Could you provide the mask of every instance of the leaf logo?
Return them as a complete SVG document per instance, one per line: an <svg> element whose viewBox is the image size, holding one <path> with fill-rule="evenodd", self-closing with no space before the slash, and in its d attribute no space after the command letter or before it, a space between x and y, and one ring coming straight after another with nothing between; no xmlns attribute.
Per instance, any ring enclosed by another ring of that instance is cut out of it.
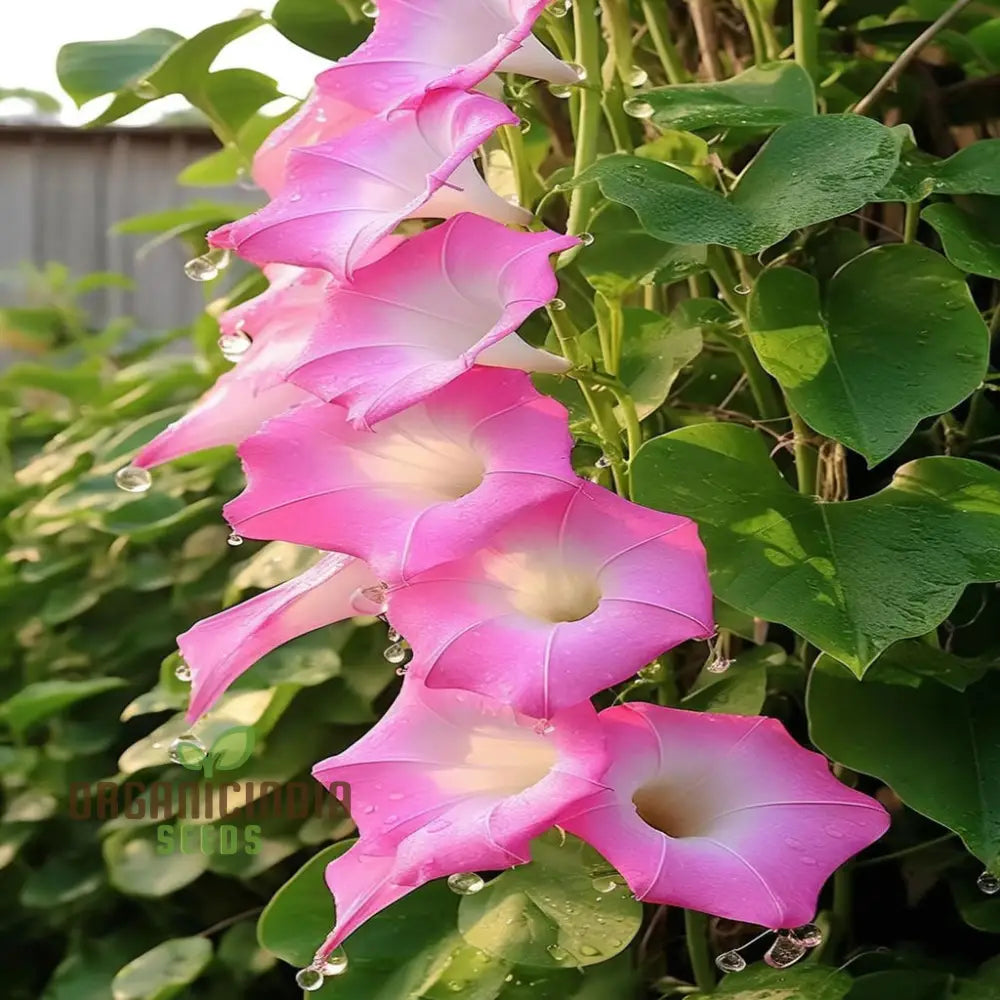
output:
<svg viewBox="0 0 1000 1000"><path fill-rule="evenodd" d="M181 755L180 763L185 767L192 770L202 770L206 778L212 779L216 771L228 771L237 769L249 760L253 752L255 744L255 729L251 726L238 726L221 731L207 752L187 755Z"/></svg>

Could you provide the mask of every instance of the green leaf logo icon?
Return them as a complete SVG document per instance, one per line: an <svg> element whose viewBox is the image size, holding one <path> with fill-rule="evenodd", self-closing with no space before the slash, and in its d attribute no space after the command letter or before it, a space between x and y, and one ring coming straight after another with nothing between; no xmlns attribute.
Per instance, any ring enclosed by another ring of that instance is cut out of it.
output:
<svg viewBox="0 0 1000 1000"><path fill-rule="evenodd" d="M206 778L211 778L216 771L226 771L238 769L251 757L255 744L255 730L250 726L238 726L223 731L216 739L204 759L202 767Z"/></svg>

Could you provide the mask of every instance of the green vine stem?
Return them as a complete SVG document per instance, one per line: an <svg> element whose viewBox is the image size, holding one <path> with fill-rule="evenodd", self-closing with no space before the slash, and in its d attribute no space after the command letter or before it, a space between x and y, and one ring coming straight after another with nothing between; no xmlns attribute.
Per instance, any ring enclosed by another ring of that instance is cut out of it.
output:
<svg viewBox="0 0 1000 1000"><path fill-rule="evenodd" d="M814 81L818 79L819 71L818 42L818 28L819 24L817 0L793 0L793 34L795 59Z"/></svg>
<svg viewBox="0 0 1000 1000"><path fill-rule="evenodd" d="M623 86L626 96L632 94L633 86L631 81L634 60L631 17L628 0L601 0L601 7L603 14L603 20L609 36L611 51L618 77Z"/></svg>
<svg viewBox="0 0 1000 1000"><path fill-rule="evenodd" d="M649 34L668 80L669 84L679 84L689 82L691 78L674 43L669 26L667 4L659 0L641 0L642 12L649 30Z"/></svg>
<svg viewBox="0 0 1000 1000"><path fill-rule="evenodd" d="M703 913L692 910L685 910L685 925L686 943L696 985L700 991L710 993L714 991L716 983L714 966L709 949L708 934L708 917Z"/></svg>
<svg viewBox="0 0 1000 1000"><path fill-rule="evenodd" d="M596 12L595 0L577 0L574 6L575 59L587 74L579 90L579 113L575 127L576 149L574 164L574 177L580 176L596 159L602 109L602 89L600 85L600 38ZM576 186L571 193L567 230L568 234L577 235L585 231L596 192L596 186L592 184ZM561 254L559 266L564 266L574 258L581 248L578 246Z"/></svg>

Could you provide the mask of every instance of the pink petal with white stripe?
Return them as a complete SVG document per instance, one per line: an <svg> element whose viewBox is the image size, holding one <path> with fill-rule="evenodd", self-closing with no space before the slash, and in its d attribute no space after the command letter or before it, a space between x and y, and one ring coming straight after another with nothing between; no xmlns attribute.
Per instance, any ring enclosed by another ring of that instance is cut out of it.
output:
<svg viewBox="0 0 1000 1000"><path fill-rule="evenodd" d="M812 920L821 888L834 869L884 834L890 818L875 800L843 785L830 772L826 759L797 745L777 720L682 711L641 703L628 703L600 713L613 761L603 779L607 787L560 824L592 844L623 875L638 899L699 910L734 920L790 929Z"/></svg>
<svg viewBox="0 0 1000 1000"><path fill-rule="evenodd" d="M475 550L522 509L548 497L576 481L569 458L572 445L564 407L533 389L528 377L520 372L476 368L413 406L379 423L373 432L354 429L341 406L311 401L274 420L240 447L249 487L223 511L237 532L250 538L279 539L365 558L382 580L401 579Z"/></svg>
<svg viewBox="0 0 1000 1000"><path fill-rule="evenodd" d="M318 77L317 84L322 93L336 97L348 105L377 112L402 103L428 89L453 87L464 91L476 86L494 71L520 73L562 84L579 83L578 71L553 55L531 33L532 25L550 0L380 0L375 27L368 41Z"/></svg>
<svg viewBox="0 0 1000 1000"><path fill-rule="evenodd" d="M412 238L332 292L317 328L288 377L291 381L321 398L346 404L351 422L368 427L414 404L476 364L531 371L562 372L570 367L564 359L531 346L514 332L532 312L553 299L558 288L550 256L576 244L576 238L549 232L517 232L474 215L464 214Z"/></svg>
<svg viewBox="0 0 1000 1000"><path fill-rule="evenodd" d="M334 782L350 783L352 812L360 833L359 844L328 868L328 880L336 896L339 926L324 948L331 951L361 922L400 894L392 886L417 886L432 879L468 871L503 869L530 860L529 841L559 821L559 816L602 787L599 778L609 762L595 712L588 702L560 711L546 724L518 713L506 705L470 692L430 690L408 678L392 707L378 723L348 750L315 766L313 775L328 788ZM372 857L368 886L354 877L367 857ZM380 858L393 858L391 870Z"/></svg>
<svg viewBox="0 0 1000 1000"><path fill-rule="evenodd" d="M693 521L634 505L593 484L583 483L523 511L519 518L493 535L488 546L469 556L437 567L390 589L389 602L391 621L415 650L410 672L435 688L467 688L498 698L535 717L547 717L631 676L656 656L688 639L707 637L713 633L711 599L704 552Z"/></svg>
<svg viewBox="0 0 1000 1000"><path fill-rule="evenodd" d="M264 655L288 641L313 630L356 615L357 592L376 585L378 580L364 563L338 552L323 557L310 569L296 578L200 622L178 638L178 646L192 673L192 693L188 716L193 721L205 713L228 687Z"/></svg>
<svg viewBox="0 0 1000 1000"><path fill-rule="evenodd" d="M406 218L447 218L461 211L472 211L504 223L526 224L532 216L492 192L469 158L499 125L515 123L517 117L499 102L480 94L443 89L429 94L415 108L401 109L360 124L346 135L315 146L293 150L288 156L286 183L279 195L260 211L208 234L211 245L230 249L256 264L276 262L326 269L340 281L351 275L372 247Z"/></svg>

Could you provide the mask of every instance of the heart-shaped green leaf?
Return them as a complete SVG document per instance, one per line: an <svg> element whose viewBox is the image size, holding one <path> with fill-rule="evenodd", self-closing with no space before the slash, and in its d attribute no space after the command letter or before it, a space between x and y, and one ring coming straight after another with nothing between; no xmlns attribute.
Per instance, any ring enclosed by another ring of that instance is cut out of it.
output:
<svg viewBox="0 0 1000 1000"><path fill-rule="evenodd" d="M370 32L372 23L371 19L363 16L352 16L338 0L277 0L271 15L272 22L277 30L296 45L325 58L335 60L351 52L363 42Z"/></svg>
<svg viewBox="0 0 1000 1000"><path fill-rule="evenodd" d="M626 947L641 925L642 908L622 880L598 852L579 839L553 831L532 842L532 862L504 873L476 894L464 897L459 910L458 927L467 942L509 962L544 968L580 967L604 962Z"/></svg>
<svg viewBox="0 0 1000 1000"><path fill-rule="evenodd" d="M644 91L640 96L654 108L653 122L664 127L683 130L693 130L711 127L749 126L763 128L777 126L815 113L815 96L812 81L804 69L795 62L777 62L754 67L721 82L681 84Z"/></svg>
<svg viewBox="0 0 1000 1000"><path fill-rule="evenodd" d="M111 993L114 1000L165 1000L176 995L201 975L211 961L213 950L211 940L205 937L197 936L168 940L135 959L119 971L113 980Z"/></svg>
<svg viewBox="0 0 1000 1000"><path fill-rule="evenodd" d="M906 154L890 181L874 200L918 202L932 194L977 194L1000 195L1000 139L989 139L973 143L946 159L934 159L922 154Z"/></svg>
<svg viewBox="0 0 1000 1000"><path fill-rule="evenodd" d="M972 461L942 457L925 458L900 467L889 487L869 498L841 503L823 503L793 491L770 460L765 440L749 428L720 423L689 426L646 443L632 466L637 501L645 505L696 519L708 551L714 589L722 600L751 615L788 625L815 645L850 666L859 676L890 643L930 631L947 616L967 583L1000 579L1000 472Z"/></svg>
<svg viewBox="0 0 1000 1000"><path fill-rule="evenodd" d="M933 227L941 239L945 255L955 265L965 271L993 278L1000 279L1000 200L983 197L972 200L973 212L965 211L957 205L946 202L936 203L922 210L921 217Z"/></svg>
<svg viewBox="0 0 1000 1000"><path fill-rule="evenodd" d="M807 697L811 737L825 754L850 768L883 779L907 805L956 832L985 866L1000 875L1000 710L1000 675L992 673L963 692L956 692L929 680L916 686L893 683L894 673L883 674L880 660L861 683L840 664L828 657L820 657L812 671Z"/></svg>
<svg viewBox="0 0 1000 1000"><path fill-rule="evenodd" d="M832 970L816 965L803 965L785 969L773 969L761 963L753 965L742 972L725 976L711 997L723 996L735 1000L839 1000L846 996L851 986L851 977L839 970ZM689 996L691 1000L709 1000L709 995L700 992Z"/></svg>
<svg viewBox="0 0 1000 1000"><path fill-rule="evenodd" d="M827 115L800 119L779 127L741 176L729 198L706 189L680 170L649 159L620 154L605 157L569 184L597 182L607 198L632 208L648 233L667 242L681 244L721 244L755 255L797 229L849 213L867 204L888 181L898 162L901 134L867 118L854 115Z"/></svg>
<svg viewBox="0 0 1000 1000"><path fill-rule="evenodd" d="M894 452L923 417L949 410L977 389L988 367L989 334L960 272L939 255L922 246L901 244L875 248L850 261L834 275L821 302L819 283L807 273L791 268L768 269L758 277L750 302L748 318L751 341L764 367L782 384L792 405L813 428L863 454L872 466Z"/></svg>

